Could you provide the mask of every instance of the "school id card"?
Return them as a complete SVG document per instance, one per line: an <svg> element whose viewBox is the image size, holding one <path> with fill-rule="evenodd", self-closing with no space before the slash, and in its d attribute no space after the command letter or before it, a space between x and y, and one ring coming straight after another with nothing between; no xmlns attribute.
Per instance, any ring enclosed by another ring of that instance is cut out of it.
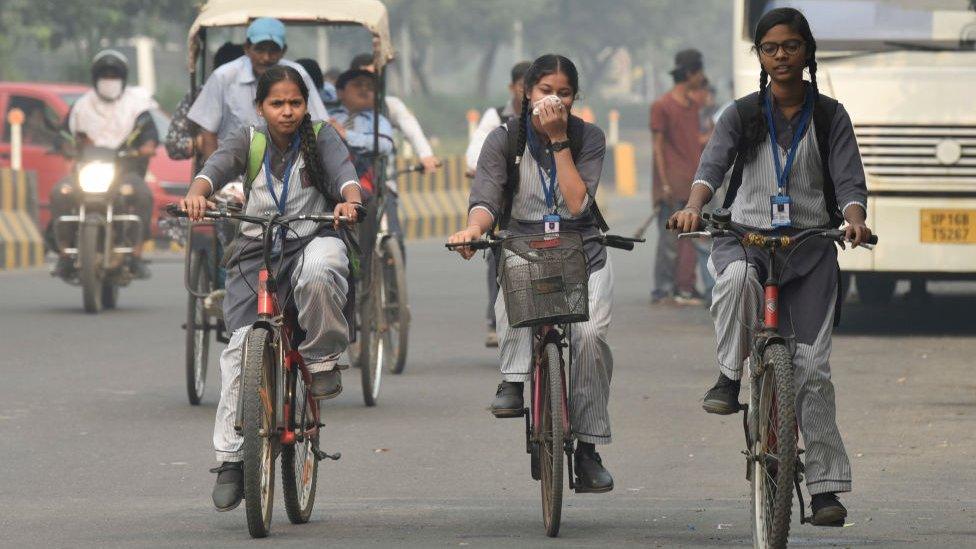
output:
<svg viewBox="0 0 976 549"><path fill-rule="evenodd" d="M790 211L791 201L790 197L786 195L775 195L770 197L771 217L771 226L775 228L791 227L791 222Z"/></svg>

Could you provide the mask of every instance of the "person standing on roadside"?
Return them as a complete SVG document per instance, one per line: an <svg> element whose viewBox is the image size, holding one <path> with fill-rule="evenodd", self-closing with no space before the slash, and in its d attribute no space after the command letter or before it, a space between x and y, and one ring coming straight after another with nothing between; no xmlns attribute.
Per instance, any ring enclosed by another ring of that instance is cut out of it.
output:
<svg viewBox="0 0 976 549"><path fill-rule="evenodd" d="M523 61L514 65L511 70L511 79L508 87L511 100L502 106L489 108L483 114L466 150L467 175L472 178L476 171L478 159L485 141L489 134L496 128L521 115L522 98L524 94L523 78L531 65L529 61ZM496 320L494 305L497 299L499 287L497 272L497 263L490 249L486 253L487 269L488 303L486 316L487 324L486 347L493 348L498 346L498 338L496 330Z"/></svg>
<svg viewBox="0 0 976 549"><path fill-rule="evenodd" d="M654 286L651 298L653 303L659 303L673 298L674 302L681 305L703 304L702 300L695 290L697 254L692 243L687 240L679 241L675 235L664 228L672 213L682 208L690 194L692 181L697 168L703 146L699 115L700 107L692 98L692 93L702 86L705 80L702 54L694 48L678 52L675 58L675 66L671 73L675 86L652 104L650 122L653 141L653 168L652 203L658 211L658 240L654 272Z"/></svg>
<svg viewBox="0 0 976 549"><path fill-rule="evenodd" d="M200 127L200 153L203 159L209 158L217 148L218 143L240 128L260 125L262 121L254 105L258 80L271 66L284 65L293 68L301 75L307 88L314 89L314 83L302 66L283 58L287 50L285 25L281 21L271 18L257 18L247 28L244 49L245 55L218 68L209 77L189 111L188 118ZM328 121L328 113L317 93L308 99L307 110L313 121Z"/></svg>

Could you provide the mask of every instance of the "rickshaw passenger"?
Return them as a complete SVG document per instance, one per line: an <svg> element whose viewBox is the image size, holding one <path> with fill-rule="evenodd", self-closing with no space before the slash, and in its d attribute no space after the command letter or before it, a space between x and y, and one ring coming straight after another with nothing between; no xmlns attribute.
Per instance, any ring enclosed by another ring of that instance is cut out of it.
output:
<svg viewBox="0 0 976 549"><path fill-rule="evenodd" d="M200 126L200 153L207 159L217 148L218 141L222 141L238 129L259 125L262 121L254 107L258 80L269 68L279 65L285 65L298 71L308 89L314 89L314 84L304 68L293 62L282 58L287 51L285 26L281 21L271 18L257 18L249 25L246 32L245 55L217 69L211 74L189 112L188 118ZM308 100L308 111L313 121L328 120L328 114L318 94L313 94Z"/></svg>
<svg viewBox="0 0 976 549"><path fill-rule="evenodd" d="M337 79L336 85L341 105L330 112L331 122L350 150L360 179L376 179L365 175L371 164L371 159L368 155L374 149L374 130L375 74L364 70L348 70ZM393 129L386 117L379 114L379 155L390 155L394 152Z"/></svg>

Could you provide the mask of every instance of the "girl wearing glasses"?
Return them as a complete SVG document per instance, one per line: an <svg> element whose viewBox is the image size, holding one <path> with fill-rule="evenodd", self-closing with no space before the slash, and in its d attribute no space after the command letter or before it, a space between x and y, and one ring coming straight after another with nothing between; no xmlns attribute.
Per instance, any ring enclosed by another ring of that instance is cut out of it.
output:
<svg viewBox="0 0 976 549"><path fill-rule="evenodd" d="M728 168L734 169L725 201L734 221L751 227L764 234L791 234L806 228L846 225L847 236L855 248L872 235L866 224L866 182L849 115L841 104L818 91L816 43L804 14L793 8L779 8L766 13L757 25L753 41L760 66L759 91L736 101L735 108L726 109L704 151L687 206L669 219L668 227L684 233L699 229L701 209L721 184ZM842 526L848 512L836 496L851 489L850 463L836 423L835 401L829 363L832 330L842 297L838 291L839 269L833 242L812 238L795 252L779 284L783 332L794 347L797 418L805 446L805 471L815 526ZM724 415L739 412L738 396L743 362L748 355L748 329L757 325L757 314L762 304L761 280L768 268L768 257L755 247L744 250L732 237L715 238L708 268L716 279L712 308L717 338L718 381L705 395L703 407L707 412ZM809 71L809 81L804 80L804 70Z"/></svg>

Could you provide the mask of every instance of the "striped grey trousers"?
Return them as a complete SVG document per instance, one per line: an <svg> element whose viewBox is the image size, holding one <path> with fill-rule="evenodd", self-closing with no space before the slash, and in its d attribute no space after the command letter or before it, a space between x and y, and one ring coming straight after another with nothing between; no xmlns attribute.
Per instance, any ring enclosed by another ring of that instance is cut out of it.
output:
<svg viewBox="0 0 976 549"><path fill-rule="evenodd" d="M348 327L343 311L346 302L348 265L345 245L341 239L333 237L319 237L310 241L304 248L304 267L300 259L293 263L289 278L294 291L294 301L297 307L299 324L307 333L299 349L311 373L334 368L338 358L348 345ZM213 441L217 461L241 461L243 437L233 429L238 403L243 360L243 352L250 326L245 326L234 331L220 358L221 393L216 413ZM251 280L252 287L256 287L255 281Z"/></svg>
<svg viewBox="0 0 976 549"><path fill-rule="evenodd" d="M793 356L797 419L806 451L804 455L807 488L811 495L828 492L847 492L851 490L851 466L836 421L835 393L831 378L829 361L837 284L830 295L807 295L813 292L791 292L789 285L782 287L780 295L780 310L826 312L812 344L798 343L793 344ZM732 261L721 273L717 273L713 262L709 258L708 269L716 279L711 310L716 329L718 366L722 373L732 379L741 379L744 361L748 358L750 329L762 327L758 314L763 304L763 291L756 268L743 260ZM825 276L836 265L830 264L814 270L806 276Z"/></svg>
<svg viewBox="0 0 976 549"><path fill-rule="evenodd" d="M609 256L603 268L590 274L588 282L589 300L589 321L570 325L569 332L572 367L568 374L570 426L577 439L584 442L596 444L607 444L611 442L610 420L608 410L609 390L613 367L613 360L607 336L611 322L613 293L613 269ZM530 380L532 355L533 328L510 328L502 291L495 302L501 369L505 382L526 382Z"/></svg>

